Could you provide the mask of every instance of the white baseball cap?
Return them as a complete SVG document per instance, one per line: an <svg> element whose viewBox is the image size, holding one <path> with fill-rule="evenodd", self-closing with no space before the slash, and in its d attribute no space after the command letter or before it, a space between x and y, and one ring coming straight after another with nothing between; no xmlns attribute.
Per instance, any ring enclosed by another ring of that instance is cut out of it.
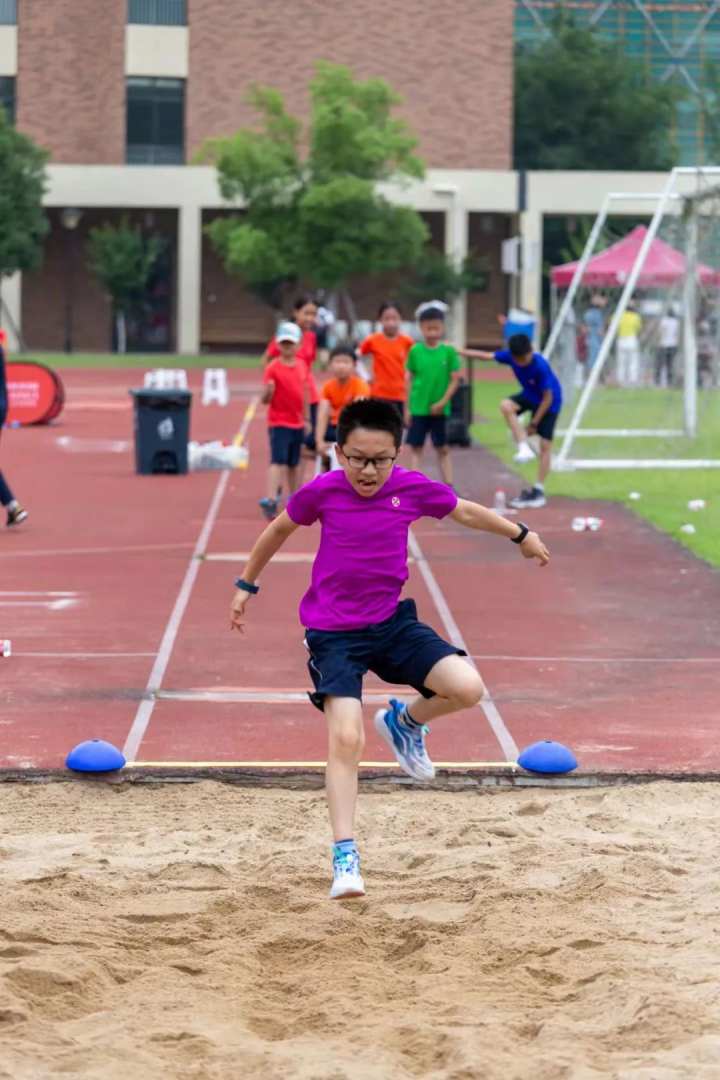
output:
<svg viewBox="0 0 720 1080"><path fill-rule="evenodd" d="M287 321L280 324L276 332L275 338L278 343L285 341L291 342L295 344L300 344L302 337L302 332L299 326L295 322Z"/></svg>

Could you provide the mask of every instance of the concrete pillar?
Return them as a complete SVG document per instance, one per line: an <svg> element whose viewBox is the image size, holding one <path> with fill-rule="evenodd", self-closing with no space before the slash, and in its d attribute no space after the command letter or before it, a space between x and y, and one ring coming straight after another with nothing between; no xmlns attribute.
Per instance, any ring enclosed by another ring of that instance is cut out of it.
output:
<svg viewBox="0 0 720 1080"><path fill-rule="evenodd" d="M178 229L178 254L177 287L178 291L177 314L177 350L183 354L194 355L200 352L200 323L202 247L202 212L200 207L194 204L180 206Z"/></svg>
<svg viewBox="0 0 720 1080"><path fill-rule="evenodd" d="M446 213L445 226L445 253L453 262L456 267L461 267L468 254L468 231L469 225L468 210L459 202L459 193L453 192L450 196L452 201L450 208ZM466 296L464 292L452 302L450 310L450 341L457 347L464 346L466 341L466 331L467 309Z"/></svg>
<svg viewBox="0 0 720 1080"><path fill-rule="evenodd" d="M522 271L520 281L520 292L519 305L536 316L537 333L539 337L542 308L543 217L541 211L525 210L520 215L520 234L522 238Z"/></svg>
<svg viewBox="0 0 720 1080"><path fill-rule="evenodd" d="M21 293L22 275L18 272L11 276L3 278L0 283L2 290L2 298L3 304L0 313L0 325L7 332L9 352L16 352L20 350L20 343L18 335L22 328L21 319Z"/></svg>

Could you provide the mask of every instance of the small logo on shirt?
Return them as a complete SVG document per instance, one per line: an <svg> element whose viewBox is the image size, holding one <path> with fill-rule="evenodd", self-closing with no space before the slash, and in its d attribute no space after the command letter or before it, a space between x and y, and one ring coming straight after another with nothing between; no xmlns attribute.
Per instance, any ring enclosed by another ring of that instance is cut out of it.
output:
<svg viewBox="0 0 720 1080"><path fill-rule="evenodd" d="M393 496L391 499L391 503L394 508L396 508L400 506L400 498L397 496Z"/></svg>

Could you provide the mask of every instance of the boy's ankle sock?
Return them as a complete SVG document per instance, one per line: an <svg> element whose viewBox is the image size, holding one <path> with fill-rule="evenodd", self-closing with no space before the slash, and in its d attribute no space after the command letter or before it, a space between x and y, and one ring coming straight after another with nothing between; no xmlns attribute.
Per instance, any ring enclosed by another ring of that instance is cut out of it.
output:
<svg viewBox="0 0 720 1080"><path fill-rule="evenodd" d="M402 722L410 729L420 729L423 725L415 721L410 714L406 706L403 710L401 718Z"/></svg>
<svg viewBox="0 0 720 1080"><path fill-rule="evenodd" d="M544 493L544 484L540 482L536 482L534 486L536 490L537 490Z"/></svg>
<svg viewBox="0 0 720 1080"><path fill-rule="evenodd" d="M357 846L355 841L352 837L337 841L335 841L333 845L333 850L334 854L345 854L357 850Z"/></svg>
<svg viewBox="0 0 720 1080"><path fill-rule="evenodd" d="M19 503L17 499L13 499L4 507L9 511L13 511L19 508Z"/></svg>

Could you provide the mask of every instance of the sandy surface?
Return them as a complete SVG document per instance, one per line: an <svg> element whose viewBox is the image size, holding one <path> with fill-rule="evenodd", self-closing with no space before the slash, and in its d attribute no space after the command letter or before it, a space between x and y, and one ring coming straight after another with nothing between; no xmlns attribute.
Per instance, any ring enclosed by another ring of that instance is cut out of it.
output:
<svg viewBox="0 0 720 1080"><path fill-rule="evenodd" d="M360 829L368 898L339 904L327 902L328 858L324 802L320 793L256 790L206 784L143 787L92 785L1 786L0 1077L39 1080L55 1076L128 1080L204 1078L439 1078L496 1080L607 1077L656 1079L720 1077L720 919L718 787L684 784L573 792L532 791L452 794L409 791L363 796Z"/></svg>

